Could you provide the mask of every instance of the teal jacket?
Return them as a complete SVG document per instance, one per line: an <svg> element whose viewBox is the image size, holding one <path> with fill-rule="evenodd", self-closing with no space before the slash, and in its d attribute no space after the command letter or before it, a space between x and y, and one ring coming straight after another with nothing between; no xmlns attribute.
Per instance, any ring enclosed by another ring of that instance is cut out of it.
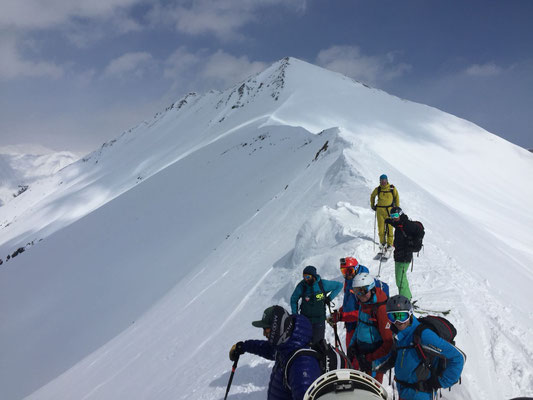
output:
<svg viewBox="0 0 533 400"><path fill-rule="evenodd" d="M291 308L293 314L298 314L298 311L309 319L312 324L323 322L326 318L326 298L329 301L333 300L341 291L344 285L340 282L325 280L321 279L319 275L316 275L316 280L312 286L309 285L303 280L297 285L291 297ZM324 293L321 291L319 282L323 283ZM298 307L298 303L300 299L302 299L299 311Z"/></svg>

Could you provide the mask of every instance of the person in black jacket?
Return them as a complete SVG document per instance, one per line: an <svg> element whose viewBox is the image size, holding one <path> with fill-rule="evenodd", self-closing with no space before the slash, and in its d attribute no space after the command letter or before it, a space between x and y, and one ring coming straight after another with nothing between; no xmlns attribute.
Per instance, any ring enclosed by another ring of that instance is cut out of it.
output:
<svg viewBox="0 0 533 400"><path fill-rule="evenodd" d="M421 228L417 223L410 221L407 215L405 215L400 207L393 207L390 211L390 217L385 222L390 224L395 228L394 237L394 251L395 271L396 283L400 294L410 300L412 296L407 278L407 270L412 260L413 254L412 244L414 238L418 237Z"/></svg>

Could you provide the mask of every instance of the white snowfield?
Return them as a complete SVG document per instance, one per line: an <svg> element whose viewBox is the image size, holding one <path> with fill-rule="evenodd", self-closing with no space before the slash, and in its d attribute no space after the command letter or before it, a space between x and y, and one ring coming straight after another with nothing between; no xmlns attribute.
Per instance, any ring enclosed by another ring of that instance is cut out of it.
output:
<svg viewBox="0 0 533 400"><path fill-rule="evenodd" d="M374 217L368 199L383 172L398 189L403 210L412 219L423 221L426 229L425 246L408 277L414 297L423 308L452 310L448 317L458 329L457 344L468 356L460 384L442 392L443 399L508 399L519 396L533 396L533 213L533 154L498 137L469 122L427 106L406 101L291 57L277 62L262 73L222 93L190 94L151 120L131 130L0 207L0 295L0 399L195 399L218 400L224 397L231 365L227 354L233 342L262 338L262 331L250 325L271 304L289 307L289 298L306 265L315 265L323 278L340 280L339 257L354 256L377 275L379 262L374 260ZM249 354L240 358L229 399L264 399L272 363ZM393 259L382 265L381 276L396 294ZM23 245L27 250L6 262L6 256Z"/></svg>

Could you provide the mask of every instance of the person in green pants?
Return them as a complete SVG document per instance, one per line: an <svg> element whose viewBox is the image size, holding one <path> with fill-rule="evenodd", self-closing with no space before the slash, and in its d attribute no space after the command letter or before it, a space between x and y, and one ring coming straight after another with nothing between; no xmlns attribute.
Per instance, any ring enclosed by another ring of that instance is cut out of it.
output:
<svg viewBox="0 0 533 400"><path fill-rule="evenodd" d="M407 276L407 271L412 260L413 252L412 248L414 239L420 235L420 225L410 220L400 207L392 207L390 211L390 218L386 219L386 223L391 224L394 228L394 253L395 269L396 283L400 294L410 300L412 297Z"/></svg>

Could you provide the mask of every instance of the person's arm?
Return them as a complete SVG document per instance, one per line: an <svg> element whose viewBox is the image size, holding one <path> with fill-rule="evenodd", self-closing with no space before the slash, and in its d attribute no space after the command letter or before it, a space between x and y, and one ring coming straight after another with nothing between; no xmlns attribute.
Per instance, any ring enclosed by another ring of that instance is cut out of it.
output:
<svg viewBox="0 0 533 400"><path fill-rule="evenodd" d="M440 337L429 329L425 329L422 333L421 338L421 345L431 345L432 349L436 348L440 350L440 357L446 358L446 368L438 380L440 387L447 388L457 383L461 375L465 360L464 355L453 345Z"/></svg>
<svg viewBox="0 0 533 400"><path fill-rule="evenodd" d="M290 302L291 304L291 310L292 314L297 314L298 312L298 302L302 294L301 283L299 283L296 287L291 296Z"/></svg>
<svg viewBox="0 0 533 400"><path fill-rule="evenodd" d="M394 186L393 193L395 204L398 207L400 207L400 201L398 192L396 188Z"/></svg>
<svg viewBox="0 0 533 400"><path fill-rule="evenodd" d="M341 292L343 288L343 284L340 282L334 281L322 280L324 284L324 288L325 292L330 294L328 296L330 300L332 300Z"/></svg>
<svg viewBox="0 0 533 400"><path fill-rule="evenodd" d="M268 341L264 340L247 340L243 342L243 348L242 348L245 353L251 353L262 357L269 360L274 360L275 352L273 347Z"/></svg>
<svg viewBox="0 0 533 400"><path fill-rule="evenodd" d="M373 210L376 210L375 201L376 195L377 197L378 188L376 187L372 192L370 196L370 205Z"/></svg>

